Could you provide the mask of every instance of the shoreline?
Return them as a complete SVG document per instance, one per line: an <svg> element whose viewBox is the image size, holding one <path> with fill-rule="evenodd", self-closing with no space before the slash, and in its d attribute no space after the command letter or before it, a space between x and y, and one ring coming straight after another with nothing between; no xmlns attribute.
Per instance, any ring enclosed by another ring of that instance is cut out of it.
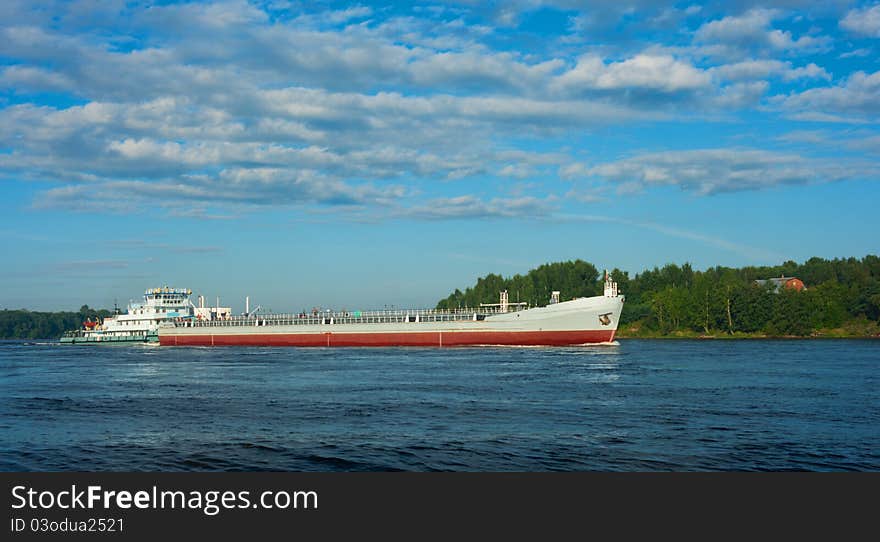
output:
<svg viewBox="0 0 880 542"><path fill-rule="evenodd" d="M663 331L655 329L644 320L638 320L619 325L615 338L644 339L683 339L706 340L753 340L834 339L880 339L880 323L863 318L853 318L834 327L819 327L802 329L806 334L776 334L769 330L751 331L735 331L731 333L725 330L717 329L711 329L707 332L703 330L698 331L693 329L678 329L670 331Z"/></svg>
<svg viewBox="0 0 880 542"><path fill-rule="evenodd" d="M673 335L619 335L615 335L615 340L692 340L719 340L723 341L730 340L879 340L880 336L875 335L857 336L773 336L767 335L755 336L705 335L695 336Z"/></svg>
<svg viewBox="0 0 880 542"><path fill-rule="evenodd" d="M686 340L841 340L864 339L880 339L880 333L876 334L822 334L800 335L777 335L750 333L737 333L731 334L725 333L709 334L690 332L656 333L651 332L647 333L623 333L619 331L615 335L615 339Z"/></svg>

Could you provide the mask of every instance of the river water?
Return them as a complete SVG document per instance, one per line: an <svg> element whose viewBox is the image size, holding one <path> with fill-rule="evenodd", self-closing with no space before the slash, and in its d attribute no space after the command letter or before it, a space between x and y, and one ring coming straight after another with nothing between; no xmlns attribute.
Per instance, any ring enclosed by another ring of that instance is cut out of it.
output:
<svg viewBox="0 0 880 542"><path fill-rule="evenodd" d="M366 471L513 471L880 470L880 341L838 340L694 340L620 340L620 345L570 348L339 349L329 348L180 348L149 346L62 346L49 342L0 342L0 471L172 471L183 470Z"/></svg>

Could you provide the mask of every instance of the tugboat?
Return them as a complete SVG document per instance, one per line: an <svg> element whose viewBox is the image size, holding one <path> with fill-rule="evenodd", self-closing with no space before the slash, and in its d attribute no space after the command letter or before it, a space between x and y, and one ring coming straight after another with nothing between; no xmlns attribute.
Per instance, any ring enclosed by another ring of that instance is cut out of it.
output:
<svg viewBox="0 0 880 542"><path fill-rule="evenodd" d="M60 339L61 344L107 344L130 343L158 343L158 328L160 323L189 320L193 319L197 310L190 301L191 290L164 287L145 290L142 303L129 303L126 314L121 314L117 307L113 316L109 316L100 321L87 320L80 329L65 332Z"/></svg>

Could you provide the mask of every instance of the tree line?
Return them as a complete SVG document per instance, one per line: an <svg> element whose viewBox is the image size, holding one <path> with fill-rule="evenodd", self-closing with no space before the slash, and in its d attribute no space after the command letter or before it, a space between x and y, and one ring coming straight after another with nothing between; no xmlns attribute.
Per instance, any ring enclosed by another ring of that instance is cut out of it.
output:
<svg viewBox="0 0 880 542"><path fill-rule="evenodd" d="M616 268L610 272L627 300L621 318L621 327L630 326L634 330L663 334L679 332L711 333L749 333L804 336L814 334L817 330L837 329L863 324L862 328L876 330L880 316L880 256L870 255L860 258L826 259L815 257L799 264L791 260L776 266L754 266L735 268L716 266L700 272L687 263L681 265L669 264L632 275ZM603 278L594 265L581 260L545 264L522 275L505 278L496 274L489 274L464 291L458 289L437 304L438 308L478 307L480 303L497 303L499 291L507 289L511 302L522 301L534 306L547 304L553 290L562 291L562 300L601 294ZM755 281L784 276L800 278L807 287L802 291L783 289L777 292L772 284L760 285Z"/></svg>
<svg viewBox="0 0 880 542"><path fill-rule="evenodd" d="M0 311L0 339L34 339L59 338L64 331L79 329L87 319L96 320L111 315L111 311L93 309L84 304L78 312L67 311L59 312L44 312L30 311L25 309Z"/></svg>

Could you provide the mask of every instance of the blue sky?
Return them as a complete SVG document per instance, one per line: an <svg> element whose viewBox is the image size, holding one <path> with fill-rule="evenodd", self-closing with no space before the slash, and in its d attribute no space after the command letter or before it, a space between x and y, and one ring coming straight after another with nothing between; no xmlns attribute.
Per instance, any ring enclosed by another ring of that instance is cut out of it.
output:
<svg viewBox="0 0 880 542"><path fill-rule="evenodd" d="M244 297L276 311L324 307L427 306L488 272L519 273L546 262L577 258L634 272L669 262L737 266L878 253L880 158L880 4L873 2L767 2L543 1L422 3L73 1L41 2L6 0L0 4L0 244L6 257L0 273L0 307L50 310L122 304L157 284L187 287L242 310Z"/></svg>

